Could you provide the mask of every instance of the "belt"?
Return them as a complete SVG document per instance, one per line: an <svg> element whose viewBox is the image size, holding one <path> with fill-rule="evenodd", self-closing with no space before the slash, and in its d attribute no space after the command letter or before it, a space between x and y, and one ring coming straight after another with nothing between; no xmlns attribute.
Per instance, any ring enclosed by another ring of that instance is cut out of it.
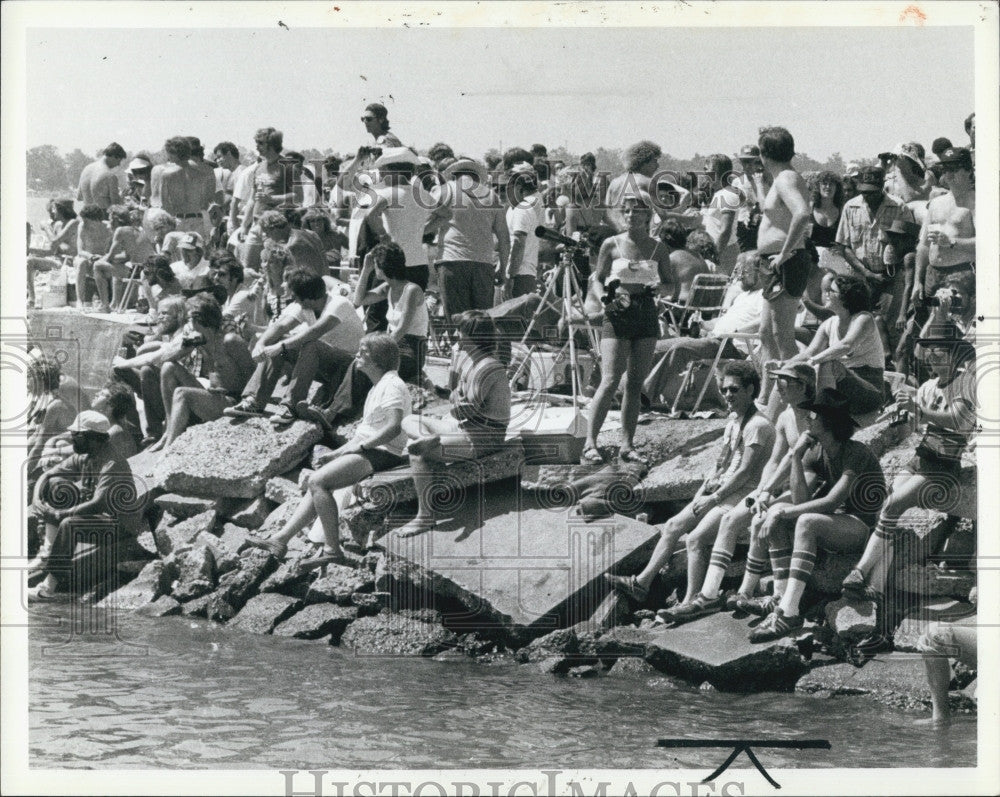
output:
<svg viewBox="0 0 1000 797"><path fill-rule="evenodd" d="M197 213L178 214L177 218L185 219L188 218L201 218L203 214L200 212L195 212Z"/></svg>

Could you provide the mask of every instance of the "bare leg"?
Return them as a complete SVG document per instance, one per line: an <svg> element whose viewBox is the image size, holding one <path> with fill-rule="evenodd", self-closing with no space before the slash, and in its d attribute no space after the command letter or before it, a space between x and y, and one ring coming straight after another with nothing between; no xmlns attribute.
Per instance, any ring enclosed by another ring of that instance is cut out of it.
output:
<svg viewBox="0 0 1000 797"><path fill-rule="evenodd" d="M192 419L197 418L203 421L213 420L222 416L222 411L226 404L224 397L199 387L176 387L173 393L173 400L166 430L160 441L151 447L149 451L157 451L169 445L187 429Z"/></svg>
<svg viewBox="0 0 1000 797"><path fill-rule="evenodd" d="M366 458L356 454L347 454L332 461L309 477L308 488L312 503L323 527L325 542L325 553L340 555L339 513L332 491L355 484L373 472L371 465Z"/></svg>
<svg viewBox="0 0 1000 797"><path fill-rule="evenodd" d="M668 564L673 554L679 537L692 530L698 525L699 519L692 511L690 503L676 515L665 523L661 529L660 536L650 560L642 571L637 577L637 583L647 590L656 576L664 566Z"/></svg>
<svg viewBox="0 0 1000 797"><path fill-rule="evenodd" d="M948 701L948 694L951 678L951 671L948 659L945 654L936 652L923 652L923 658L927 675L928 684L931 693L932 715L929 719L918 720L915 724L928 724L938 727L950 725L950 711Z"/></svg>
<svg viewBox="0 0 1000 797"><path fill-rule="evenodd" d="M656 338L645 338L632 341L627 363L626 378L622 401L622 451L631 450L641 406L640 396L643 382L651 368L655 350ZM594 434L595 441L599 429Z"/></svg>
<svg viewBox="0 0 1000 797"><path fill-rule="evenodd" d="M816 553L820 546L828 550L847 552L860 549L868 535L868 527L858 518L848 514L834 515L808 513L798 517L795 525L793 547L788 583L779 608L788 617L799 616L799 604L814 566Z"/></svg>
<svg viewBox="0 0 1000 797"><path fill-rule="evenodd" d="M585 447L597 447L596 439L602 427L610 408L614 393L628 364L628 353L631 347L631 341L612 338L603 338L600 343L601 349L601 381L591 402L587 436ZM641 376L638 381L637 389L641 390Z"/></svg>
<svg viewBox="0 0 1000 797"><path fill-rule="evenodd" d="M719 531L721 521L726 512L724 508L714 507L707 511L694 530L690 532L686 541L687 555L687 591L683 601L688 602L700 591L705 578L708 567L708 555Z"/></svg>
<svg viewBox="0 0 1000 797"><path fill-rule="evenodd" d="M269 539L280 542L285 544L314 520L316 515L311 492L306 492L298 504L294 512L281 529Z"/></svg>
<svg viewBox="0 0 1000 797"><path fill-rule="evenodd" d="M741 502L727 512L722 516L712 549L708 566L700 591L707 598L716 598L721 588L721 584L732 558L740 532L748 528L752 512ZM739 590L748 596L753 594L754 583L749 591ZM760 546L759 558L766 555L766 551ZM744 583L748 579L745 572Z"/></svg>
<svg viewBox="0 0 1000 797"><path fill-rule="evenodd" d="M92 262L89 258L81 257L77 257L74 262L77 267L77 278L76 282L78 307L82 308L86 306L85 301L87 283L87 279L93 275L93 266Z"/></svg>
<svg viewBox="0 0 1000 797"><path fill-rule="evenodd" d="M893 560L893 541L896 536L899 517L908 509L919 504L919 493L926 481L925 477L905 472L896 478L889 497L882 509L879 520L856 567L864 576L869 585L875 589L883 592Z"/></svg>
<svg viewBox="0 0 1000 797"><path fill-rule="evenodd" d="M101 304L102 311L110 310L111 304L108 292L108 281L112 279L112 268L111 264L103 260L98 260L93 267L95 281Z"/></svg>

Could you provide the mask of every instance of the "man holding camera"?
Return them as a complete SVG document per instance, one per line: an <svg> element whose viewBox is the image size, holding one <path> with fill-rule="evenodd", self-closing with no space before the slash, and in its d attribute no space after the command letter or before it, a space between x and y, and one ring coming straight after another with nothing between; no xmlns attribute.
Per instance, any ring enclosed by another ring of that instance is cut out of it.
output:
<svg viewBox="0 0 1000 797"><path fill-rule="evenodd" d="M215 298L205 293L199 293L186 300L190 330L182 335L178 345L173 346L165 353L161 368L161 395L167 420L167 427L161 439L148 450L155 451L163 449L176 439L195 419L202 422L221 418L224 409L236 403L254 370L254 366L247 344L238 334L223 332L222 327L223 317L221 308ZM179 360L196 348L201 352L201 371L208 374L208 387Z"/></svg>

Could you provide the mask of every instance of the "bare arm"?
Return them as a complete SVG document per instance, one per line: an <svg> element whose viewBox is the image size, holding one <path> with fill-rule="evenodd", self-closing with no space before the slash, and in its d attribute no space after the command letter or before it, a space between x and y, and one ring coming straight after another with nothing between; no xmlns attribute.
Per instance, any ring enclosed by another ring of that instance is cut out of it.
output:
<svg viewBox="0 0 1000 797"><path fill-rule="evenodd" d="M499 262L501 273L505 273L507 270L511 247L509 233L506 223L505 215L502 211L498 210L494 213L493 231L497 241L497 245L499 256Z"/></svg>
<svg viewBox="0 0 1000 797"><path fill-rule="evenodd" d="M840 342L814 353L809 353L807 360L813 365L841 358L847 355L860 343L862 338L878 335L878 331L873 318L867 313L858 313L851 320L847 333Z"/></svg>

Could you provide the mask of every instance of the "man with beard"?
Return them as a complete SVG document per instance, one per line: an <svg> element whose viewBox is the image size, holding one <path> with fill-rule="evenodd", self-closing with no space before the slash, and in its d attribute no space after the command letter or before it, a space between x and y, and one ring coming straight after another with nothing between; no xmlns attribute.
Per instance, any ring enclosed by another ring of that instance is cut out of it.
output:
<svg viewBox="0 0 1000 797"><path fill-rule="evenodd" d="M29 602L52 600L60 584L60 576L68 573L76 542L84 533L88 536L99 530L111 531L118 541L136 534L141 517L130 467L109 440L110 421L99 412L88 410L80 413L70 426L74 455L43 473L36 485L32 511L45 525L45 538L38 556L33 562L32 574L43 575L41 582L28 593Z"/></svg>
<svg viewBox="0 0 1000 797"><path fill-rule="evenodd" d="M183 334L183 327L187 319L187 312L183 296L170 296L159 302L158 311L159 322L152 335L136 349L131 357L121 355L114 358L112 363L114 376L129 385L142 398L145 412L147 437L143 441L144 445L153 442L162 435L166 414L161 395L161 367L168 346L179 342ZM127 352L133 344L132 336L126 335L123 350ZM134 423L138 420L130 418Z"/></svg>

